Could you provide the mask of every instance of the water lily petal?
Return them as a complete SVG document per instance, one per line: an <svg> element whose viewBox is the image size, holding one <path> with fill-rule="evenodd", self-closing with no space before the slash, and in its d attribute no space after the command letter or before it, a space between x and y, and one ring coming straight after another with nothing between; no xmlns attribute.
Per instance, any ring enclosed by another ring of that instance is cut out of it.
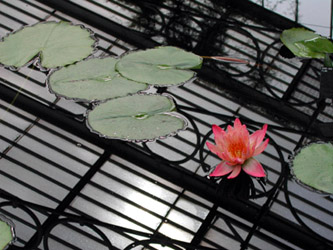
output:
<svg viewBox="0 0 333 250"><path fill-rule="evenodd" d="M235 167L227 165L225 161L222 161L221 163L217 165L215 169L210 175L211 176L223 176L233 171Z"/></svg>
<svg viewBox="0 0 333 250"><path fill-rule="evenodd" d="M238 176L240 172L242 167L240 166L242 165L238 165L234 166L232 173L226 178L230 179L234 178Z"/></svg>
<svg viewBox="0 0 333 250"><path fill-rule="evenodd" d="M238 128L242 126L242 125L239 118L236 118L234 121L234 128L238 129Z"/></svg>
<svg viewBox="0 0 333 250"><path fill-rule="evenodd" d="M250 135L250 143L251 145L255 144L256 146L254 147L258 147L260 145L264 138L267 130L267 124L264 124L263 128L254 132L254 133Z"/></svg>
<svg viewBox="0 0 333 250"><path fill-rule="evenodd" d="M263 152L267 146L269 141L269 139L266 139L262 144L255 148L255 151L254 151L252 156L255 156Z"/></svg>
<svg viewBox="0 0 333 250"><path fill-rule="evenodd" d="M223 137L224 139L225 134L226 134L224 130L218 126L214 124L213 126L212 124L212 130L214 134L214 137L216 145L220 147L224 140Z"/></svg>
<svg viewBox="0 0 333 250"><path fill-rule="evenodd" d="M253 138L251 142L251 138L250 136L249 143L249 149L248 153L247 158L252 158L250 157L254 156L254 154L256 147L256 141L257 140L253 141Z"/></svg>
<svg viewBox="0 0 333 250"><path fill-rule="evenodd" d="M235 164L234 165L238 164L242 165L246 159L242 158L237 158L239 157L235 158Z"/></svg>
<svg viewBox="0 0 333 250"><path fill-rule="evenodd" d="M211 152L215 154L218 154L219 150L219 148L215 145L209 142L206 142L206 145Z"/></svg>
<svg viewBox="0 0 333 250"><path fill-rule="evenodd" d="M215 154L223 160L224 160L221 149L217 146L213 144L209 143L211 142L206 142L206 145L211 152Z"/></svg>
<svg viewBox="0 0 333 250"><path fill-rule="evenodd" d="M234 128L230 125L228 125L227 128L227 133L229 133L233 132Z"/></svg>
<svg viewBox="0 0 333 250"><path fill-rule="evenodd" d="M224 135L225 133L225 131L221 128L215 124L214 125L213 123L212 128L215 138L218 137L220 137Z"/></svg>
<svg viewBox="0 0 333 250"><path fill-rule="evenodd" d="M249 134L248 129L247 131L246 125L242 124L238 118L236 118L234 122L234 126L230 134L228 135L232 138L231 139L235 140L234 136L235 136L239 137L236 139L240 139L242 141L248 140Z"/></svg>
<svg viewBox="0 0 333 250"><path fill-rule="evenodd" d="M265 172L260 162L253 158L249 158L242 166L243 170L248 174L255 177L262 177L266 176Z"/></svg>
<svg viewBox="0 0 333 250"><path fill-rule="evenodd" d="M224 161L231 162L232 161L232 157L231 159L230 156L224 151L222 152L221 153L221 157ZM235 164L230 164L233 165Z"/></svg>
<svg viewBox="0 0 333 250"><path fill-rule="evenodd" d="M234 122L234 130L239 131L239 130L244 131L248 132L247 131L247 128L245 124L242 124L239 118L236 118Z"/></svg>

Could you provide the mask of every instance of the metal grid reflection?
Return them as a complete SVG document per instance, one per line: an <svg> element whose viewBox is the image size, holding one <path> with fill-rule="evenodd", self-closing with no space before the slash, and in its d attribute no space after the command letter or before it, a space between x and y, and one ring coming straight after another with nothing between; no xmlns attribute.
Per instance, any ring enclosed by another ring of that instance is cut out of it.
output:
<svg viewBox="0 0 333 250"><path fill-rule="evenodd" d="M266 195L243 205L248 206L249 214L260 214L260 207L268 205L268 217L250 219L243 211L230 211L230 207L218 207L213 198L204 196L199 192L195 194L179 181L174 184L171 177L145 168L147 163L133 162L131 155L113 153L114 149L108 144L90 137L85 132L80 136L83 114L87 106L60 99L49 93L45 85L46 74L30 66L15 72L0 67L0 82L4 90L21 91L12 106L4 96L0 104L0 150L0 187L3 191L1 212L14 219L17 228L18 246L33 246L40 230L44 232L43 239L37 249L132 249L139 249L139 241L153 239L148 249L192 249L231 249L240 248L249 236L248 249L292 249L305 248L303 244L291 241L280 233L275 236L267 222L275 221L300 231L303 236L313 235L300 227L289 209L284 192L288 194L294 209L315 232L322 237L317 240L328 245L332 231L332 200L310 192L292 182L268 204ZM168 90L176 98L179 109L193 121L188 130L173 138L144 145L123 145L130 152L138 151L138 157L144 156L159 164L166 161L170 173L180 173L211 186L217 188L205 178L207 174L200 158L196 142L210 131L211 123L226 124L231 117L239 116L251 126L258 127L263 123L269 123L269 135L278 146L280 157L274 145L270 145L259 160L265 165L269 175L266 189L271 190L277 182L282 168L281 161L287 161L288 156L300 141L302 128L297 120L289 127L281 117L276 119L266 112L268 107L258 108L262 102L247 104L228 88L228 81L240 82L271 98L285 98L289 103L310 102L308 106L297 105L290 110L301 111L301 120L310 117L316 108L313 102L318 96L317 77L319 69L315 61L306 66L311 69L302 74L295 90L287 97L287 93L294 76L305 66L296 62L292 64L277 58L276 30L258 29L249 27L259 25L248 20L245 27L230 27L230 23L239 23L239 16L231 15L228 20L228 31L217 36L211 52L217 51L220 43L227 42L224 52L260 62L261 66L257 69L240 66L209 65L219 77L229 76L216 82L208 81L203 73L193 84ZM178 43L187 29L193 36L193 43L184 45L186 49L198 49L203 25L198 17L191 21L198 26L180 24L187 16L180 16L164 33L155 31L171 20L167 17L157 18L155 14L150 16L157 25L144 27L137 17L146 6L140 7L128 1L67 1L83 7L94 15L104 16L124 27L125 36L135 35L129 40L118 38L119 31L109 32L91 22L83 22L87 27L91 28L99 39L97 55L120 55L127 51L153 44L157 41ZM66 14L38 1L0 1L0 37L24 25L46 20L65 20L77 23L83 23L80 16ZM34 107L47 107L77 123L78 132L67 129L66 125L48 120L52 115L19 107L20 95L36 102ZM200 9L205 15L220 17L214 6L196 1L192 4L187 1L181 7L196 15ZM145 40L133 42L137 33L128 29L134 22L136 30L155 33L155 41ZM332 120L332 111L329 106L318 119L327 122ZM204 150L205 164L213 166L219 161ZM162 7L170 12L173 1L167 1ZM262 188L256 184L257 191L261 194ZM167 34L171 35L171 41L163 36ZM270 67L280 69L271 72ZM220 6L225 15L227 10ZM159 10L152 5L152 11ZM11 194L23 200L16 200ZM267 83L263 89L263 80ZM12 199L14 203L5 203Z"/></svg>

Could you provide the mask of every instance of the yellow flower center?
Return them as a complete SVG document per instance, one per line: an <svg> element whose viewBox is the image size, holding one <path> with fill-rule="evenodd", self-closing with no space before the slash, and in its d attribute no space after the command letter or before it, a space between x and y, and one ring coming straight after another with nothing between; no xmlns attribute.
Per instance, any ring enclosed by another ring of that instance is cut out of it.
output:
<svg viewBox="0 0 333 250"><path fill-rule="evenodd" d="M229 153L231 153L232 157L238 158L242 158L244 149L245 147L244 143L240 142L234 142L230 144L228 148Z"/></svg>

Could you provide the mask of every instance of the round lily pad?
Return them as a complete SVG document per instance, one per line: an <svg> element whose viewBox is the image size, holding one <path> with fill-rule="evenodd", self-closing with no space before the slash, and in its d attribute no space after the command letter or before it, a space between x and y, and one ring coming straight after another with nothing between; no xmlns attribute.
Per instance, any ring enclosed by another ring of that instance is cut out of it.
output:
<svg viewBox="0 0 333 250"><path fill-rule="evenodd" d="M172 46L162 46L142 51L138 51L132 52L122 57L116 65L116 70L125 77L135 81L147 83L152 85L163 86L169 86L182 84L193 79L196 73L188 69L196 69L201 67L202 59L200 56L194 54Z"/></svg>
<svg viewBox="0 0 333 250"><path fill-rule="evenodd" d="M306 146L297 152L293 158L291 164L293 174L296 179L297 180L309 187L313 190L326 193L333 194L333 145L329 143L313 143Z"/></svg>
<svg viewBox="0 0 333 250"><path fill-rule="evenodd" d="M309 58L324 58L326 53L333 53L333 43L326 38L319 35L311 31L307 30L303 28L294 28L283 31L280 38L284 44L295 56Z"/></svg>
<svg viewBox="0 0 333 250"><path fill-rule="evenodd" d="M14 229L14 225L9 219L4 216L0 214L0 249L4 249L14 241L15 237Z"/></svg>
<svg viewBox="0 0 333 250"><path fill-rule="evenodd" d="M26 26L19 30L4 37L2 42L0 42L0 63L6 66L10 66L18 68L23 66L29 62L37 56L39 56L41 66L44 68L54 68L74 63L88 57L93 51L96 40L92 37L92 33L83 27L66 22L55 22L45 22L36 24L32 26Z"/></svg>
<svg viewBox="0 0 333 250"><path fill-rule="evenodd" d="M81 101L85 101L102 100L114 98L136 93L143 90L147 89L148 85L144 83L139 83L123 77L117 72L115 70L115 66L117 59L110 57L103 58L95 58L79 62L51 73L48 78L48 85L51 91L56 94L68 98L77 99Z"/></svg>
<svg viewBox="0 0 333 250"><path fill-rule="evenodd" d="M145 141L152 141L156 139L162 139L170 135L174 135L180 130L184 130L187 124L187 120L177 113L175 113L175 105L172 99L168 96L153 94L138 94L136 95L123 97L110 100L97 106L87 114L87 122L92 131L99 134L101 136L113 139L119 139L136 142Z"/></svg>

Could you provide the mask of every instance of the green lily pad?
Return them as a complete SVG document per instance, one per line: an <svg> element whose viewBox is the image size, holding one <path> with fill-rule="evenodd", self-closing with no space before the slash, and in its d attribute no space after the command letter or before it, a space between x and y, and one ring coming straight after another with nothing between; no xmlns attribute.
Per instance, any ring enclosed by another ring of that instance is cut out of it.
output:
<svg viewBox="0 0 333 250"><path fill-rule="evenodd" d="M284 44L295 56L309 58L324 58L326 53L333 53L333 43L327 39L311 31L307 30L303 28L294 28L283 31L280 38Z"/></svg>
<svg viewBox="0 0 333 250"><path fill-rule="evenodd" d="M87 119L88 127L90 127L93 132L97 133L101 136L113 139L119 139L136 142L145 141L152 141L156 139L162 139L170 135L174 135L180 130L185 129L187 123L185 118L174 112L175 110L175 105L172 99L168 96L153 94L138 94L136 95L123 97L110 100L95 107L92 111L88 112Z"/></svg>
<svg viewBox="0 0 333 250"><path fill-rule="evenodd" d="M93 51L96 40L92 36L91 32L81 26L71 24L67 22L44 22L31 26L27 26L3 38L3 40L0 44L0 63L6 66L21 67L29 62L38 55L40 59L40 63L43 68L54 68L74 63L88 57Z"/></svg>
<svg viewBox="0 0 333 250"><path fill-rule="evenodd" d="M322 192L327 193L333 194L333 145L329 143L312 143L305 147L300 150L295 156L292 162L292 171L296 179L302 183L310 187L314 190Z"/></svg>
<svg viewBox="0 0 333 250"><path fill-rule="evenodd" d="M76 64L65 67L51 73L48 78L48 83L50 90L56 94L67 98L78 99L82 101L103 100L124 96L135 93L147 89L148 85L144 83L139 83L125 78L115 71L115 66L117 59L110 57L106 57L104 58L95 58L79 62Z"/></svg>
<svg viewBox="0 0 333 250"><path fill-rule="evenodd" d="M152 85L163 86L169 86L182 84L193 79L195 72L188 69L197 69L201 67L202 62L202 58L194 54L172 46L162 46L156 48L143 51L138 51L130 53L122 57L116 65L116 70L125 77L135 81L147 83Z"/></svg>
<svg viewBox="0 0 333 250"><path fill-rule="evenodd" d="M12 222L2 215L0 215L0 249L4 249L10 244L14 241L14 236L15 238L13 226Z"/></svg>

